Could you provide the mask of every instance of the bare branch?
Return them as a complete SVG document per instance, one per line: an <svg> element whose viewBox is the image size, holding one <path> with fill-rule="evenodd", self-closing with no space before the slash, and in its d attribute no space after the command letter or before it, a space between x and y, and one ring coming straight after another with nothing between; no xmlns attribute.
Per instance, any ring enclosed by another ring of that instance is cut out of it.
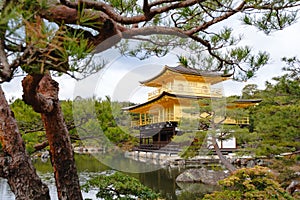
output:
<svg viewBox="0 0 300 200"><path fill-rule="evenodd" d="M177 3L169 3L162 6L156 8L152 8L155 4L155 6L159 5L163 5L165 1L158 1L153 4L149 4L146 8L146 13L144 10L144 15L139 15L130 17L126 17L122 16L114 11L113 7L105 3L101 2L91 1L87 0L83 0L79 2L72 2L64 0L60 2L66 6L70 8L77 9L84 6L87 9L93 9L99 11L101 11L107 15L112 19L117 22L123 24L134 24L151 20L156 14L160 14L177 8L181 8L194 5L200 2L205 1L203 0L196 0L174 1Z"/></svg>
<svg viewBox="0 0 300 200"><path fill-rule="evenodd" d="M206 29L213 24L215 24L224 20L230 17L238 12L243 10L246 3L243 1L238 7L234 9L229 11L222 15L213 19L213 20L206 22L199 26L194 28L187 32L188 35L192 35L200 31L202 31Z"/></svg>
<svg viewBox="0 0 300 200"><path fill-rule="evenodd" d="M88 114L87 116L81 118L79 123L78 124L77 122L75 126L74 120L72 120L68 122L66 122L66 124L68 131L72 130L76 128L80 127L86 123L91 118ZM45 131L45 129L43 125L42 127L40 127L33 129L27 130L23 130L25 134L30 133L38 132L43 131Z"/></svg>
<svg viewBox="0 0 300 200"><path fill-rule="evenodd" d="M33 153L38 152L36 151L40 151L44 149L49 146L49 144L48 140L46 140L41 143L34 145L34 149L35 149ZM93 136L79 137L70 135L70 139L73 140L80 140L95 139L100 137L98 136ZM0 178L1 176L1 166L0 168ZM0 167L1 165L1 156L0 158Z"/></svg>
<svg viewBox="0 0 300 200"><path fill-rule="evenodd" d="M38 128L29 130L25 130L24 133L25 134L38 132L43 131L45 131L45 128L43 127ZM22 129L21 128L21 130L22 130Z"/></svg>
<svg viewBox="0 0 300 200"><path fill-rule="evenodd" d="M47 147L48 145L49 147L49 143L47 139L46 141L44 141L41 143L34 145L34 150L35 148L34 152L40 151Z"/></svg>
<svg viewBox="0 0 300 200"><path fill-rule="evenodd" d="M160 5L170 3L168 4L176 2L182 2L179 0L159 0L149 3L149 7L151 8L152 7L159 6Z"/></svg>

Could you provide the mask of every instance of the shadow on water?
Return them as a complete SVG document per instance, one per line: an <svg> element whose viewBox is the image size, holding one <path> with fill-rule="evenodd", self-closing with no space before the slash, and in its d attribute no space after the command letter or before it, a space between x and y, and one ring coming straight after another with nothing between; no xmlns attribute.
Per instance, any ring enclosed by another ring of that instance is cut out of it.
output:
<svg viewBox="0 0 300 200"><path fill-rule="evenodd" d="M138 179L145 185L160 193L164 198L172 200L187 200L201 199L206 193L210 193L218 189L216 187L210 186L199 183L176 183L176 177L185 170L182 168L163 168L156 171L144 173L136 174L130 174Z"/></svg>
<svg viewBox="0 0 300 200"><path fill-rule="evenodd" d="M210 192L216 189L202 184L182 184L178 185L175 180L180 173L185 170L182 168L156 168L156 170L139 173L131 173L127 170L126 174L130 175L138 179L145 185L151 188L155 191L161 193L164 199L177 200L184 200L188 199L191 200L202 197L204 193ZM99 156L97 159L95 156L87 154L81 155L77 154L75 157L77 169L78 170L81 184L85 183L89 179L94 177L102 172L113 169L99 161ZM33 162L39 174L42 178L45 183L49 186L51 195L55 200L56 193L55 184L52 173L53 172L50 161L43 162L39 159L35 159ZM10 190L6 180L0 178L0 199L13 200L14 196ZM119 166L124 167L136 166L136 161L120 159L119 162ZM94 193L86 194L88 193L83 194L85 198L90 198L95 199L95 190ZM132 164L128 164L129 161Z"/></svg>

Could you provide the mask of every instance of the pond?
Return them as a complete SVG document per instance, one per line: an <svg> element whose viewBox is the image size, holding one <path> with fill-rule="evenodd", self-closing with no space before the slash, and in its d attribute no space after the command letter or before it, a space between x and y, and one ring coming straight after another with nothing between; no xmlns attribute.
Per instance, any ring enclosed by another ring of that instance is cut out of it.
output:
<svg viewBox="0 0 300 200"><path fill-rule="evenodd" d="M165 199L176 200L183 200L187 199L192 200L203 196L204 193L210 192L214 189L210 186L208 186L201 184L182 184L178 185L175 181L176 177L185 169L183 168L171 168L165 167L155 169L157 170L140 173L131 173L127 172L125 173L138 179L145 185L151 188L155 191L160 193ZM77 154L75 157L77 167L81 184L85 183L89 179L94 176L108 170L112 170L111 168L105 165L93 156L88 154L80 155ZM57 199L56 195L56 191L55 184L52 172L52 168L49 159L47 162L43 162L38 158L33 161L38 173L46 184L49 186L51 198L53 200ZM14 196L9 187L5 179L0 179L0 199L9 200L15 200ZM83 192L84 198L96 199L95 197L96 191L91 191L88 193ZM122 164L126 166L126 163Z"/></svg>

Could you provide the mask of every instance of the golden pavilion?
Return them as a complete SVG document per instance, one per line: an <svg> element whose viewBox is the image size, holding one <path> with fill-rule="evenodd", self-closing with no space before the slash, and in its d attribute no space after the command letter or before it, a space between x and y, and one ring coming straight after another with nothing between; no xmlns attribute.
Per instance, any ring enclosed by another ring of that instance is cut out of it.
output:
<svg viewBox="0 0 300 200"><path fill-rule="evenodd" d="M195 102L205 98L218 98L222 97L222 89L212 86L230 78L230 75L225 75L220 73L210 72L205 72L179 65L180 66L174 67L164 66L163 70L155 76L147 80L139 82L144 86L156 88L155 90L149 93L147 102L129 107L125 108L125 110L138 115L138 119L131 122L131 126L140 129L140 148L147 147L151 147L154 149L158 149L170 143L173 136L180 132L178 125L182 118L194 118L193 113L186 113L184 110L192 109ZM247 107L255 104L259 102L259 100L241 100L230 106L235 107ZM231 119L227 119L222 123L233 124L249 124L249 119L247 118L237 120Z"/></svg>

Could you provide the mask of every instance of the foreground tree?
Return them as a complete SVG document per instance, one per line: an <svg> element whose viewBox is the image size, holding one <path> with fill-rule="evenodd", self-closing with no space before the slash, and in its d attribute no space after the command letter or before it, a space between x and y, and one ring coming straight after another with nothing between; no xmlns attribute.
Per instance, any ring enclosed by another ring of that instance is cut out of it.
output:
<svg viewBox="0 0 300 200"><path fill-rule="evenodd" d="M199 64L195 59L199 59L204 69L208 70L223 71L227 73L234 73L236 78L250 78L268 59L268 55L262 52L257 55L251 54L251 49L247 47L236 46L242 38L232 35L232 28L225 27L215 31L209 31L209 28L234 16L242 18L244 24L256 26L267 34L275 30L280 30L294 23L297 17L297 11L299 7L299 1L199 1L195 0L183 1L159 1L149 2L145 0L141 5L135 0L126 2L120 1L109 1L105 2L84 0L74 2L62 0L58 3L54 1L5 0L2 5L2 49L20 55L12 62L8 62L6 53L2 52L2 64L1 77L2 81L9 81L13 76L16 70L25 63L29 66L33 62L44 63L46 59L48 66L30 66L31 71L42 72L47 68L63 73L68 73L76 71L89 72L85 66L68 65L68 60L79 54L73 50L76 45L87 46L98 52L108 49L119 43L123 39L133 39L143 41L138 47L132 49L122 46L122 52L139 57L146 57L152 55L164 56L169 50L179 46L189 50L191 57L191 64ZM24 37L18 33L25 23L27 27L27 45L19 41L24 41ZM49 24L44 24L43 31L39 31L41 23L44 19L48 20ZM87 49L82 48L80 58L84 57ZM19 2L23 6L12 7L12 3L16 6ZM229 48L226 54L223 50L230 46L234 48ZM203 56L203 51L208 51L207 55ZM8 23L11 19L14 23L8 25ZM23 17L21 22L18 17ZM145 38L140 36L150 36ZM53 39L54 34L57 38Z"/></svg>
<svg viewBox="0 0 300 200"><path fill-rule="evenodd" d="M88 57L91 52L101 52L116 45L121 49L122 53L144 58L152 55L163 56L171 50L179 46L184 49L188 49L193 64L198 67L200 59L203 70L222 71L226 74L230 73L234 74L234 78L245 79L252 77L261 66L267 63L269 56L263 52L253 55L249 47L236 46L242 38L235 38L232 34L232 28L225 27L218 31L212 32L209 28L234 16L242 16L245 24L257 26L261 30L268 34L273 30L279 30L295 22L299 1L222 1L193 0L179 1L157 1L149 2L145 0L140 6L139 1L88 1L83 0L74 2L63 0L58 1L36 0L6 0L1 3L0 38L0 82L10 81L20 70L29 75L23 80L24 94L24 100L34 108L36 112L41 112L50 146L59 198L74 199L81 199L69 136L66 130L61 114L57 96L58 86L50 77L50 73L60 74L65 73L74 77L76 72L85 75L96 72L101 66L78 64L78 60ZM140 41L139 45L131 50L124 39L134 39ZM62 161L66 161L68 168L63 174L61 173ZM64 180L67 176L71 180ZM205 50L207 55L202 55ZM258 12L258 15L251 15ZM63 141L55 140L59 138Z"/></svg>
<svg viewBox="0 0 300 200"><path fill-rule="evenodd" d="M43 184L41 180L38 176L27 152L26 151L23 141L12 112L10 109L0 85L0 135L1 145L0 172L0 176L7 179L12 191L14 192L16 199L20 199L28 200L26 199L39 200L46 200L50 199L49 190L47 186Z"/></svg>
<svg viewBox="0 0 300 200"><path fill-rule="evenodd" d="M61 107L58 101L58 84L48 75L37 75L33 76L27 75L22 82L24 94L23 98L26 103L32 106L35 111L41 114L50 148L51 162L53 166L58 196L61 199L82 199L74 158L73 150L68 130L63 118Z"/></svg>

